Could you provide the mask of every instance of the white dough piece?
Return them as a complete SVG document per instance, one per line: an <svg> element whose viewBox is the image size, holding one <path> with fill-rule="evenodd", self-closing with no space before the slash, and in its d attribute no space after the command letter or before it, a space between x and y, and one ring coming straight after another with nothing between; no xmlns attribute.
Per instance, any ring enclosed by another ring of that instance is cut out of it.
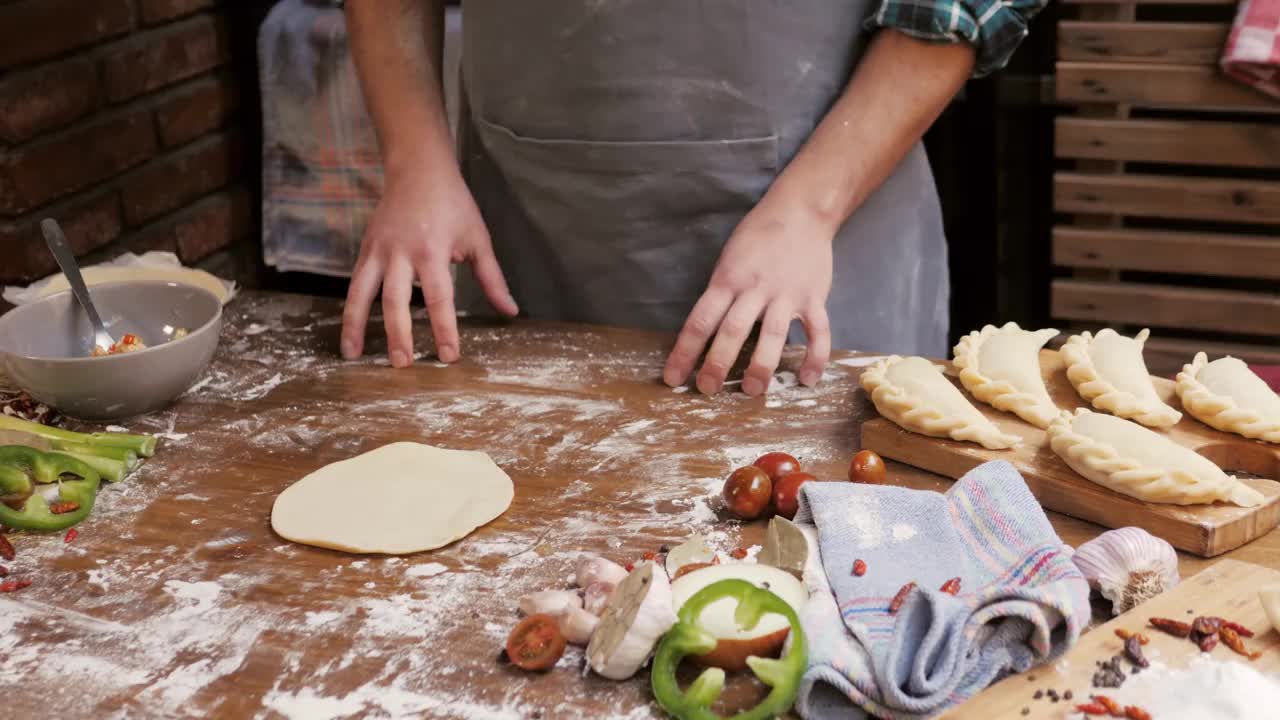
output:
<svg viewBox="0 0 1280 720"><path fill-rule="evenodd" d="M1220 501L1247 507L1259 505L1265 499L1259 492L1226 473L1206 458L1158 433L1130 421L1080 408L1074 414L1064 413L1050 425L1047 432L1052 450L1069 466L1086 479L1113 490L1147 502L1183 505L1205 504Z"/></svg>
<svg viewBox="0 0 1280 720"><path fill-rule="evenodd" d="M320 468L290 486L278 496L272 510L272 527L279 535L291 541L353 553L406 554L439 548L462 538L506 512L515 494L511 479L483 452L444 449L417 443L399 442Z"/></svg>
<svg viewBox="0 0 1280 720"><path fill-rule="evenodd" d="M1000 410L1013 413L1036 427L1046 428L1060 412L1048 394L1041 372L1039 354L1044 345L1058 334L1057 329L1023 330L1016 323L1010 322L998 328L990 324L961 338L955 347L953 363L958 370L961 383L979 400Z"/></svg>
<svg viewBox="0 0 1280 720"><path fill-rule="evenodd" d="M1241 360L1228 356L1208 363L1206 353L1200 352L1177 376L1176 391L1188 413L1199 420L1217 429L1238 434L1244 437L1280 444L1280 397Z"/></svg>
<svg viewBox="0 0 1280 720"><path fill-rule="evenodd" d="M1070 336L1061 349L1061 355L1067 370L1067 377L1082 398L1090 402L1096 409L1155 428L1171 427L1181 420L1181 413L1164 403L1156 392L1142 354L1149 331L1145 328L1134 338L1125 337L1108 328L1101 330L1095 335L1088 332Z"/></svg>
<svg viewBox="0 0 1280 720"><path fill-rule="evenodd" d="M1019 442L1019 437L1003 432L970 403L930 360L919 357L890 356L867 369L861 375L860 381L879 413L904 429L924 435L977 443L989 449L1008 449Z"/></svg>

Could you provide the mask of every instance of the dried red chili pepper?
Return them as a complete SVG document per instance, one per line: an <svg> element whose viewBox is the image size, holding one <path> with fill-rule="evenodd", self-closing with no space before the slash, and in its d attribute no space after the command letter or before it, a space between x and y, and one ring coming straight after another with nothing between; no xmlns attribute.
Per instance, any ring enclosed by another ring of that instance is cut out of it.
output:
<svg viewBox="0 0 1280 720"><path fill-rule="evenodd" d="M1237 623L1229 621L1220 617L1213 618L1219 622L1220 627L1224 628L1228 628L1232 630L1242 638L1252 638L1256 634L1251 630Z"/></svg>
<svg viewBox="0 0 1280 720"><path fill-rule="evenodd" d="M14 561L16 554L16 550L9 540L0 532L0 557L7 561Z"/></svg>
<svg viewBox="0 0 1280 720"><path fill-rule="evenodd" d="M959 594L961 584L961 580L958 576L947 581L941 586L940 591L954 596Z"/></svg>
<svg viewBox="0 0 1280 720"><path fill-rule="evenodd" d="M1166 618L1153 617L1148 619L1151 626L1173 636L1183 638L1189 637L1192 631L1192 625L1190 624Z"/></svg>
<svg viewBox="0 0 1280 720"><path fill-rule="evenodd" d="M643 561L653 561L657 558L657 553L653 551L646 551L642 556Z"/></svg>
<svg viewBox="0 0 1280 720"><path fill-rule="evenodd" d="M1105 715L1109 714L1105 707L1095 702L1096 703L1080 704L1075 707L1076 711L1087 715Z"/></svg>
<svg viewBox="0 0 1280 720"><path fill-rule="evenodd" d="M1124 708L1114 700L1106 696L1100 695L1094 695L1091 699L1105 708L1110 715L1117 717L1124 717Z"/></svg>
<svg viewBox="0 0 1280 720"><path fill-rule="evenodd" d="M859 559L854 562L852 569L852 575L858 577L864 576L867 570L867 566L864 560Z"/></svg>
<svg viewBox="0 0 1280 720"><path fill-rule="evenodd" d="M1131 637L1136 637L1141 645L1147 645L1150 640L1148 636L1140 632L1135 632L1122 628L1117 628L1114 632L1120 639L1127 640Z"/></svg>
<svg viewBox="0 0 1280 720"><path fill-rule="evenodd" d="M68 530L64 537L64 544L73 542L78 536L78 530L74 528Z"/></svg>
<svg viewBox="0 0 1280 720"><path fill-rule="evenodd" d="M739 547L733 550L730 554L734 559L744 559L748 556L748 552L745 548Z"/></svg>
<svg viewBox="0 0 1280 720"><path fill-rule="evenodd" d="M1219 629L1219 636L1222 642L1232 650L1238 654L1253 660L1262 654L1258 652L1251 652L1246 648L1243 640L1237 631L1227 626L1224 626Z"/></svg>
<svg viewBox="0 0 1280 720"><path fill-rule="evenodd" d="M1211 652L1218 644L1218 633L1206 635L1200 636L1196 642L1202 652Z"/></svg>
<svg viewBox="0 0 1280 720"><path fill-rule="evenodd" d="M1141 643L1138 637L1132 635L1125 641L1124 650L1126 655L1133 664L1144 669L1149 667L1149 662L1143 654Z"/></svg>
<svg viewBox="0 0 1280 720"><path fill-rule="evenodd" d="M1137 706L1126 706L1124 710L1124 717L1130 720L1152 720L1152 716L1148 712Z"/></svg>
<svg viewBox="0 0 1280 720"><path fill-rule="evenodd" d="M634 564L632 563L627 563L624 567L625 570L629 573L633 571L634 569Z"/></svg>
<svg viewBox="0 0 1280 720"><path fill-rule="evenodd" d="M32 583L32 581L28 579L18 579L0 583L0 593L9 593L29 587Z"/></svg>
<svg viewBox="0 0 1280 720"><path fill-rule="evenodd" d="M1216 634L1219 629L1221 624L1218 618L1209 616L1198 616L1193 620L1192 627L1193 632L1203 635L1209 635Z"/></svg>
<svg viewBox="0 0 1280 720"><path fill-rule="evenodd" d="M80 509L79 503L68 501L59 501L48 504L50 513L56 515L74 512Z"/></svg>
<svg viewBox="0 0 1280 720"><path fill-rule="evenodd" d="M909 595L916 587L916 583L910 582L902 587L895 595L891 601L888 610L889 614L895 614L905 602Z"/></svg>

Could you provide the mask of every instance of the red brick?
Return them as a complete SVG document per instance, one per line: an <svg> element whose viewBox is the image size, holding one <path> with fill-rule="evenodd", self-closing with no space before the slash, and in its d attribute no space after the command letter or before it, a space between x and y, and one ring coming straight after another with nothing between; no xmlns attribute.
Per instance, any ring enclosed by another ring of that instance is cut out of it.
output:
<svg viewBox="0 0 1280 720"><path fill-rule="evenodd" d="M212 130L222 127L237 108L238 100L235 85L228 76L219 76L199 80L177 90L158 104L156 111L156 122L162 145L167 147L186 143Z"/></svg>
<svg viewBox="0 0 1280 720"><path fill-rule="evenodd" d="M205 72L226 63L228 56L228 47L225 29L221 21L212 16L202 15L164 27L137 33L108 51L103 60L104 81L108 98L113 102L119 102Z"/></svg>
<svg viewBox="0 0 1280 720"><path fill-rule="evenodd" d="M133 14L129 0L28 0L0 6L0 68L9 68L57 56L67 51L93 44L129 31L132 27Z"/></svg>
<svg viewBox="0 0 1280 720"><path fill-rule="evenodd" d="M142 22L146 25L152 25L164 23L216 5L218 0L139 0Z"/></svg>
<svg viewBox="0 0 1280 720"><path fill-rule="evenodd" d="M249 232L251 217L248 194L241 188L221 193L202 201L183 213L185 217L176 223L174 229L179 255L183 262L189 264L202 259L246 237Z"/></svg>
<svg viewBox="0 0 1280 720"><path fill-rule="evenodd" d="M0 79L0 140L15 144L26 140L38 134L62 127L86 115L98 105L99 85L95 64L85 58L78 58L60 63L12 73Z"/></svg>
<svg viewBox="0 0 1280 720"><path fill-rule="evenodd" d="M87 125L67 130L23 147L0 159L0 216L17 216L50 201L114 176L152 156L157 148L151 114L143 109L132 113L106 118Z"/></svg>
<svg viewBox="0 0 1280 720"><path fill-rule="evenodd" d="M239 144L228 134L217 134L157 159L132 173L122 181L123 201L126 222L131 227L178 208L229 183L239 169Z"/></svg>
<svg viewBox="0 0 1280 720"><path fill-rule="evenodd" d="M106 245L118 237L122 229L119 196L114 190L73 199L40 213L34 213L11 223L0 223L0 246L6 248L4 260L0 265L0 282L28 282L55 272L57 267L46 246L39 228L39 221L46 216L57 217L75 253L81 255Z"/></svg>

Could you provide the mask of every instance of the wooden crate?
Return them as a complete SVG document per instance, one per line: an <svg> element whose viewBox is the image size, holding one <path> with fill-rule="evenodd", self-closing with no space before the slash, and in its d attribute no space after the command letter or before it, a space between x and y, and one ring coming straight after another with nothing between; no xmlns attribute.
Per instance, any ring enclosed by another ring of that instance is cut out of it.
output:
<svg viewBox="0 0 1280 720"><path fill-rule="evenodd" d="M1066 107L1055 123L1055 155L1062 169L1054 177L1054 208L1059 218L1052 235L1052 259L1058 271L1051 288L1051 313L1061 328L1083 329L1109 326L1129 330L1152 327L1152 349L1190 354L1197 348L1263 362L1280 362L1280 101L1231 81L1216 66L1236 10L1235 0L1067 0L1074 17L1059 24L1056 97Z"/></svg>

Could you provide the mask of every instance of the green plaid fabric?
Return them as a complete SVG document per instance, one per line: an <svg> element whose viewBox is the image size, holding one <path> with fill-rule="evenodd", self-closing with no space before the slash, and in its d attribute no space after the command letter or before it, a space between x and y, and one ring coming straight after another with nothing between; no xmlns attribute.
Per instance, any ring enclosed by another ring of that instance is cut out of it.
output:
<svg viewBox="0 0 1280 720"><path fill-rule="evenodd" d="M885 0L878 11L866 22L869 29L890 28L920 39L947 42L966 42L972 44L977 52L974 76L981 77L1003 67L1026 35L1031 19L1049 0Z"/></svg>

